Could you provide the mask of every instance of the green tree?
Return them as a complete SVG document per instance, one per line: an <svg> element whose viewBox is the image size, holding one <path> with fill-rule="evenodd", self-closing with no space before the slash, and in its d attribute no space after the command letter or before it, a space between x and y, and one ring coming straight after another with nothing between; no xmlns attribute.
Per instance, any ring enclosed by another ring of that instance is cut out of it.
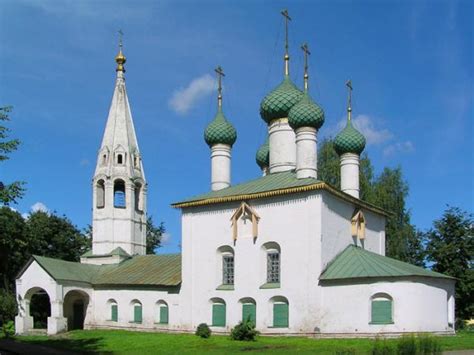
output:
<svg viewBox="0 0 474 355"><path fill-rule="evenodd" d="M36 211L31 214L26 221L26 233L28 240L29 255L34 254L71 261L79 261L81 255L90 249L90 239L85 235L65 216L59 216L55 213L48 213L41 211Z"/></svg>
<svg viewBox="0 0 474 355"><path fill-rule="evenodd" d="M462 319L468 319L474 316L474 272L473 268L474 246L474 218L472 213L468 213L458 208L448 206L441 218L433 222L433 228L426 232L424 235L427 245L427 260L433 263L432 270L443 273L454 277L458 279L456 283L456 316Z"/></svg>
<svg viewBox="0 0 474 355"><path fill-rule="evenodd" d="M155 254L157 248L161 247L161 241L163 233L165 233L165 227L162 221L158 227L156 227L153 222L152 216L147 216L146 233L146 254Z"/></svg>
<svg viewBox="0 0 474 355"><path fill-rule="evenodd" d="M25 234L25 222L22 216L17 212L7 207L0 207L0 264L1 288L9 292L13 287L14 278L21 267L25 264L29 257L27 250L28 241Z"/></svg>
<svg viewBox="0 0 474 355"><path fill-rule="evenodd" d="M2 182L0 182L0 203L4 205L8 205L11 203L16 203L17 200L23 196L24 192L24 182L16 181L9 184L5 184ZM9 154L17 149L20 143L19 139L12 139L8 140L10 129L0 124L0 161L3 161L9 159ZM0 107L0 121L9 121L9 114L13 108L10 106Z"/></svg>

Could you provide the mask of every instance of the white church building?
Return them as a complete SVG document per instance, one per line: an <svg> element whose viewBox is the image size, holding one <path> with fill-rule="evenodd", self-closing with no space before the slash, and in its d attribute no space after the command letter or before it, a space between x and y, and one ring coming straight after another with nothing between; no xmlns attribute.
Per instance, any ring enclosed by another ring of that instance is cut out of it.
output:
<svg viewBox="0 0 474 355"><path fill-rule="evenodd" d="M352 126L350 98L347 109L347 125L335 139L336 150L340 156L341 190L317 179L317 134L324 122L324 112L309 96L307 64L305 66L304 87L302 91L290 80L288 46L284 58L284 77L280 85L263 99L260 109L261 116L268 126L268 139L258 150L256 160L264 175L247 182L231 185L231 151L237 137L235 129L225 117L222 108L222 68L216 69L219 81L217 114L207 127L204 136L211 153L211 191L175 203L171 206L182 210L182 253L169 255L146 255L147 184L125 85L125 57L120 46L116 67L117 76L111 105L93 179L93 225L92 250L83 255L80 262L71 262L34 255L17 277L16 288L19 309L15 324L17 334L29 333L35 322L30 314L31 297L39 292L48 294L52 311L47 320L47 334L55 334L72 329L126 329L174 332L193 332L200 323L207 323L215 333L227 333L241 320L250 318L262 334L333 336L360 336L414 332L454 333L454 278L392 259L385 256L385 225L388 212L359 199L359 157L365 146L365 137ZM304 45L305 59L309 52Z"/></svg>

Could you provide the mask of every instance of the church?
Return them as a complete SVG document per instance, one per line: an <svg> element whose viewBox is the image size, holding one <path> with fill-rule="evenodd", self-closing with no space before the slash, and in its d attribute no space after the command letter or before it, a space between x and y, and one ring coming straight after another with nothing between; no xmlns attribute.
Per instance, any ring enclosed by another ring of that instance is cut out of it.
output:
<svg viewBox="0 0 474 355"><path fill-rule="evenodd" d="M310 97L307 58L309 51L306 45L302 47L305 57L304 88L297 88L290 76L287 32L285 47L283 81L261 101L260 114L268 127L268 137L256 153L256 161L262 174L251 181L231 185L232 148L237 138L236 130L224 114L222 88L223 69L218 67L217 113L204 132L204 141L210 147L211 191L178 201L171 206L181 210L182 254L146 255L147 183L125 84L125 58L121 44L116 59L116 78L113 96L92 182L93 204L93 226L92 249L82 256L80 262L71 262L34 255L18 275L16 281L18 312L15 322L17 334L26 334L33 328L34 320L30 313L31 298L37 293L48 295L51 310L47 322L47 333L51 335L74 329L118 329L172 332L194 332L199 323L207 323L214 333L227 333L242 320L250 319L262 334L301 335L324 337L395 335L412 332L454 333L454 278L402 262L385 256L385 223L389 212L359 199L359 159L365 145L365 137L352 125L351 82L348 82L347 126L335 137L335 148L340 157L341 189L336 188L318 179L317 164L317 135L325 121L324 110Z"/></svg>

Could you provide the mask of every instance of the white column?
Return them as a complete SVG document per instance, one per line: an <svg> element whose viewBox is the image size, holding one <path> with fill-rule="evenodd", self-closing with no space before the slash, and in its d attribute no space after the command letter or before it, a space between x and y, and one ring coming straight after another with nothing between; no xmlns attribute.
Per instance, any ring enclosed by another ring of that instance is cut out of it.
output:
<svg viewBox="0 0 474 355"><path fill-rule="evenodd" d="M351 153L346 153L341 155L340 159L341 171L341 190L346 193L354 197L359 198L359 155Z"/></svg>
<svg viewBox="0 0 474 355"><path fill-rule="evenodd" d="M230 186L231 176L231 146L224 144L216 144L211 147L211 187L212 191L220 190L226 188Z"/></svg>
<svg viewBox="0 0 474 355"><path fill-rule="evenodd" d="M30 300L22 298L18 303L18 314L15 318L15 334L25 334L34 327L33 317L30 314Z"/></svg>
<svg viewBox="0 0 474 355"><path fill-rule="evenodd" d="M292 128L289 126L287 117L286 118L278 119L272 121L269 126L269 136L270 158L270 164L269 171L272 173L294 170L296 166L296 153L295 134Z"/></svg>
<svg viewBox="0 0 474 355"><path fill-rule="evenodd" d="M61 332L67 331L67 319L63 315L63 301L57 300L51 302L51 317L47 317L47 334L52 335L57 334Z"/></svg>
<svg viewBox="0 0 474 355"><path fill-rule="evenodd" d="M312 127L302 127L296 129L296 170L297 178L317 178L317 130Z"/></svg>

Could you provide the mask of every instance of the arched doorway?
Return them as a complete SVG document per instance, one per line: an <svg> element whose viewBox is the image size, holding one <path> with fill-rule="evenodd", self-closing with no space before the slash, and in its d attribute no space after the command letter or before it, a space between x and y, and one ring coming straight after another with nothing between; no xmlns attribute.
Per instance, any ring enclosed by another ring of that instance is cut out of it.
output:
<svg viewBox="0 0 474 355"><path fill-rule="evenodd" d="M30 325L30 329L42 329L46 330L47 328L48 319L51 315L51 304L49 296L47 292L43 289L39 287L32 288L25 294L26 316L33 317Z"/></svg>
<svg viewBox="0 0 474 355"><path fill-rule="evenodd" d="M89 302L89 296L85 292L77 290L72 290L67 293L64 299L63 308L64 306L64 315L67 319L67 330L83 329Z"/></svg>

